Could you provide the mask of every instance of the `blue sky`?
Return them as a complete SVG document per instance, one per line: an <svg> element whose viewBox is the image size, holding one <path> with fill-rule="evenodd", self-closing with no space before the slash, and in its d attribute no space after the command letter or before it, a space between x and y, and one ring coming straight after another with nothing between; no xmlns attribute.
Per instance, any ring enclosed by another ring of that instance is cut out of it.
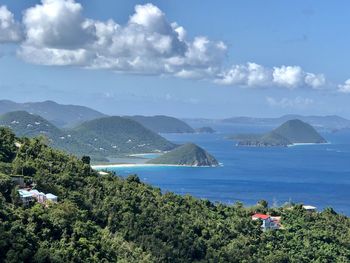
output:
<svg viewBox="0 0 350 263"><path fill-rule="evenodd" d="M89 106L110 114L142 114L146 115L163 114L181 117L225 117L242 115L255 116L277 116L288 113L325 115L336 114L350 118L350 109L347 105L350 97L350 74L349 70L350 56L349 11L350 5L349 1L337 1L337 5L324 1L195 1L142 1L84 0L78 1L52 0L38 1L0 0L0 6L6 6L6 11L0 11L0 25L6 22L8 27L0 26L0 82L1 98L23 102L28 101L54 100L61 103L79 104ZM115 31L107 31L107 26L113 27ZM141 36L147 39L138 42Z"/></svg>

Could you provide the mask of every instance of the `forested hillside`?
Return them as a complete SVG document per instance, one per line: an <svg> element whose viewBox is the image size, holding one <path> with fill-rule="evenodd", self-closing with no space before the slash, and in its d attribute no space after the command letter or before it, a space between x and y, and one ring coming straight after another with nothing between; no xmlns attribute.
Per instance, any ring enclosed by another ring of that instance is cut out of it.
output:
<svg viewBox="0 0 350 263"><path fill-rule="evenodd" d="M246 208L240 203L230 206L197 199L187 195L181 196L170 193L162 193L160 189L142 183L135 174L124 179L115 175L101 175L91 170L88 157L80 159L48 147L39 139L16 138L10 130L0 127L0 262L350 262L350 218L336 214L331 208L319 213L306 211L299 205L289 205L282 208L268 209L265 202L259 202L256 207ZM46 206L34 202L28 206L23 206L20 201L10 175L23 172L28 183L35 182L38 190L55 194L59 199L59 203L50 203ZM262 212L282 216L283 229L263 232L260 227L260 222L250 220L253 212Z"/></svg>

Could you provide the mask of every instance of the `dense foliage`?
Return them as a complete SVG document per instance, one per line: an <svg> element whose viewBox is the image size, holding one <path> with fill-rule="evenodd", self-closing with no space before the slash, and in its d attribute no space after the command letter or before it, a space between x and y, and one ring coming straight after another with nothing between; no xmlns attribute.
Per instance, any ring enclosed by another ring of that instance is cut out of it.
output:
<svg viewBox="0 0 350 263"><path fill-rule="evenodd" d="M87 156L83 161L46 146L41 139L15 139L22 144L18 149L14 145L14 137L9 135L9 130L0 128L0 155L7 155L11 148L13 157L2 159L0 182L0 262L348 262L350 258L350 218L336 214L331 208L319 213L308 213L298 205L272 209L267 208L266 202L260 202L256 207L245 208L239 203L229 206L196 199L190 196L181 196L170 193L163 193L158 189L141 182L137 176L130 176L124 179L115 175L99 175L90 168ZM16 193L16 188L9 174L9 167L13 173L23 172L28 182L34 181L40 191L53 193L59 197L59 202L44 206L36 202L26 207L21 204ZM260 222L251 220L252 211L266 212L282 215L283 230L262 232Z"/></svg>
<svg viewBox="0 0 350 263"><path fill-rule="evenodd" d="M175 145L154 132L144 127L137 122L126 118L118 117L108 117L96 119L82 123L73 129L61 129L40 116L23 111L10 112L0 116L0 126L8 127L12 129L17 136L35 137L40 136L45 136L48 140L50 146L81 156L87 154L91 156L96 161L108 161L106 157L115 157L121 155L134 153L141 153L158 151L166 151L174 148Z"/></svg>
<svg viewBox="0 0 350 263"><path fill-rule="evenodd" d="M180 165L201 166L215 166L219 165L218 161L210 154L200 147L192 143L188 143L183 145L156 158L150 160L146 163L157 164L167 164Z"/></svg>

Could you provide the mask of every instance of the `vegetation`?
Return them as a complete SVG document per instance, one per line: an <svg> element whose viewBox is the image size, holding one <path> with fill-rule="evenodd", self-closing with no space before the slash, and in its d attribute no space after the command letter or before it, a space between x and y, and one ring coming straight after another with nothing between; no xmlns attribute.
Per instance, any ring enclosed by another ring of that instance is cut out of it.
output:
<svg viewBox="0 0 350 263"><path fill-rule="evenodd" d="M245 208L239 203L232 206L217 204L187 196L181 196L170 193L163 193L158 189L141 182L137 176L130 176L124 179L115 175L100 175L92 170L88 164L90 158L84 157L84 161L49 147L39 138L30 139L14 137L8 129L0 128L0 156L8 156L1 160L0 175L0 262L350 262L350 218L337 214L331 208L319 213L306 211L298 205L269 209L264 201L253 208ZM59 197L59 202L46 206L36 203L26 206L21 205L16 192L16 187L10 179L9 167L14 174L23 169L27 183L35 182L40 191L53 193ZM252 221L250 217L253 212L259 212L282 216L283 230L262 232L259 221ZM16 141L21 143L20 147L15 146Z"/></svg>
<svg viewBox="0 0 350 263"><path fill-rule="evenodd" d="M74 129L66 130L60 129L45 119L40 116L23 111L18 111L14 112L10 112L0 116L0 125L11 128L17 136L35 137L40 135L48 139L48 143L54 147L81 156L88 153L95 161L108 161L106 157L123 154L151 152L168 150L172 149L176 146L169 142L157 134L147 129L138 123L129 119L118 117L109 117L97 119L83 123Z"/></svg>
<svg viewBox="0 0 350 263"><path fill-rule="evenodd" d="M79 140L85 144L90 145L105 155L111 156L123 153L145 153L150 152L165 151L173 149L176 145L168 141L159 135L141 125L138 122L125 118L115 116L113 117L108 117L97 119L83 123L74 129L74 134Z"/></svg>
<svg viewBox="0 0 350 263"><path fill-rule="evenodd" d="M277 128L268 133L261 135L242 135L234 136L231 138L239 141L239 145L252 146L286 146L291 145L297 143L325 143L326 141L312 126L300 120L296 119L294 120L290 120L286 122Z"/></svg>
<svg viewBox="0 0 350 263"><path fill-rule="evenodd" d="M131 116L127 118L129 118L140 123L147 128L157 133L193 133L195 132L193 128L183 121L173 117L165 116Z"/></svg>
<svg viewBox="0 0 350 263"><path fill-rule="evenodd" d="M166 164L179 165L202 166L217 166L218 164L217 160L211 155L203 149L196 145L192 143L188 143L181 146L154 159L149 160L147 163L156 164Z"/></svg>

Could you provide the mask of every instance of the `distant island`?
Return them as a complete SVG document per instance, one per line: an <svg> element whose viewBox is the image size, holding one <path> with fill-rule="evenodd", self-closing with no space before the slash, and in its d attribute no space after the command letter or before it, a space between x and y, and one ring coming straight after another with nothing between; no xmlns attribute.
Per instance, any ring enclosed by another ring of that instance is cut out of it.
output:
<svg viewBox="0 0 350 263"><path fill-rule="evenodd" d="M219 165L218 161L210 154L200 147L192 143L188 143L178 147L171 151L164 154L159 157L152 159L147 162L149 164L162 164L192 166L209 166L213 167Z"/></svg>
<svg viewBox="0 0 350 263"><path fill-rule="evenodd" d="M138 122L147 128L157 133L194 133L195 131L192 127L185 122L176 118L162 115L152 116L145 116L137 115L135 116L125 116L125 117L133 120Z"/></svg>
<svg viewBox="0 0 350 263"><path fill-rule="evenodd" d="M287 121L277 128L265 134L260 135L258 134L243 134L231 136L230 139L237 140L239 146L269 147L279 146L284 147L295 144L305 143L312 144L326 143L327 141L309 124L297 119Z"/></svg>
<svg viewBox="0 0 350 263"><path fill-rule="evenodd" d="M196 128L195 131L197 133L209 133L211 134L216 132L214 129L208 126L203 126L205 127Z"/></svg>

